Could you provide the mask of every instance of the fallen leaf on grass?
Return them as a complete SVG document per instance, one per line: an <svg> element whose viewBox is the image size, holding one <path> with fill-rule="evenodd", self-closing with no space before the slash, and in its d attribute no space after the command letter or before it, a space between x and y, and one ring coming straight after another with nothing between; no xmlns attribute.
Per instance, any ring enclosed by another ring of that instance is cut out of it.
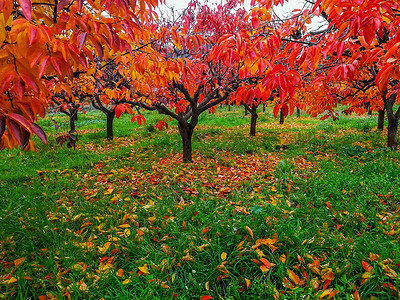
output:
<svg viewBox="0 0 400 300"><path fill-rule="evenodd" d="M146 264L142 265L144 266L138 267L138 268L140 272L142 272L143 275L149 275L150 273L148 271L148 265Z"/></svg>
<svg viewBox="0 0 400 300"><path fill-rule="evenodd" d="M21 257L21 258L14 260L14 265L17 267L26 260L26 257Z"/></svg>
<svg viewBox="0 0 400 300"><path fill-rule="evenodd" d="M226 252L222 252L221 254L221 258L223 261L226 260L227 256L227 253Z"/></svg>

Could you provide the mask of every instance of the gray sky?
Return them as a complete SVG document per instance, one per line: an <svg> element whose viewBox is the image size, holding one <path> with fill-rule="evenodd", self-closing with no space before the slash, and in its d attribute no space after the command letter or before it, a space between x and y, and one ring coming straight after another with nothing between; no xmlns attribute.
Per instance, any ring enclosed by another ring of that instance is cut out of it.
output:
<svg viewBox="0 0 400 300"><path fill-rule="evenodd" d="M274 12L280 17L286 16L296 9L300 9L301 10L304 6L305 0L287 0L283 6L278 5L274 7ZM187 7L189 0L165 0L167 6L172 7L178 12ZM314 17L312 22L308 28L317 29L320 25L326 23L322 20ZM245 0L245 8L250 9L250 0ZM220 3L224 0L207 0L211 3ZM158 8L165 12L166 7L163 5Z"/></svg>
<svg viewBox="0 0 400 300"><path fill-rule="evenodd" d="M294 9L300 9L304 6L304 1L300 0L288 0L283 7L279 5L279 6L275 7L274 9L278 15L283 15L290 12ZM184 9L187 5L189 1L190 0L166 0L166 5L171 6L178 10ZM222 1L220 0L209 0L210 3L219 3ZM248 8L250 7L249 2L251 1L246 1L247 3L246 7Z"/></svg>

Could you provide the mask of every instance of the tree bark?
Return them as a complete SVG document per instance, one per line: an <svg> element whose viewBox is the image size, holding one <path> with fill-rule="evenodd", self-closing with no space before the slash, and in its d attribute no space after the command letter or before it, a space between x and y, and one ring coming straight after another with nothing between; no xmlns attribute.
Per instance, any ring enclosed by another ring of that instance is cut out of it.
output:
<svg viewBox="0 0 400 300"><path fill-rule="evenodd" d="M299 108L297 106L296 109L296 114L297 118L300 118L301 114L300 115L301 112Z"/></svg>
<svg viewBox="0 0 400 300"><path fill-rule="evenodd" d="M384 126L384 121L385 111L386 110L382 109L378 111L378 125L377 129L379 130L383 130Z"/></svg>
<svg viewBox="0 0 400 300"><path fill-rule="evenodd" d="M257 106L255 105L253 105L250 110L251 116L250 134L251 136L255 136L256 134L256 125L258 116L257 111Z"/></svg>
<svg viewBox="0 0 400 300"><path fill-rule="evenodd" d="M383 100L388 120L388 129L387 142L387 146L393 150L396 150L398 146L397 135L398 125L400 117L400 106L395 113L393 110L396 101L397 95L398 94L394 93L389 96L387 96L387 91L385 91L383 95Z"/></svg>
<svg viewBox="0 0 400 300"><path fill-rule="evenodd" d="M282 108L280 110L280 118L279 123L280 125L284 124L284 120L285 118Z"/></svg>
<svg viewBox="0 0 400 300"><path fill-rule="evenodd" d="M116 112L112 111L106 114L107 120L107 140L113 140L113 122L115 114L115 113Z"/></svg>
<svg viewBox="0 0 400 300"><path fill-rule="evenodd" d="M69 119L70 127L70 131L68 132L72 133L76 132L75 127L75 117L73 116L72 115Z"/></svg>
<svg viewBox="0 0 400 300"><path fill-rule="evenodd" d="M195 128L191 126L191 124L186 123L178 122L178 126L180 135L182 140L182 145L183 163L191 163L193 162L192 157L192 137L194 129Z"/></svg>
<svg viewBox="0 0 400 300"><path fill-rule="evenodd" d="M397 136L397 134L399 119L395 117L397 116L391 115L393 116L388 117L388 129L387 142L387 146L393 150L396 150L398 145Z"/></svg>

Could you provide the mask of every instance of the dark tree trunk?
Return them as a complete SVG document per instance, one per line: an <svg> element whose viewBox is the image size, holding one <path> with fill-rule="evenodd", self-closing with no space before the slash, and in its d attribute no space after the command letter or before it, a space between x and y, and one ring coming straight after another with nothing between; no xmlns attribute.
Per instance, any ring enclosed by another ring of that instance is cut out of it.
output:
<svg viewBox="0 0 400 300"><path fill-rule="evenodd" d="M232 105L228 104L228 109L229 113L231 110L231 106Z"/></svg>
<svg viewBox="0 0 400 300"><path fill-rule="evenodd" d="M249 112L249 111L246 105L244 106L245 108L245 116L247 116Z"/></svg>
<svg viewBox="0 0 400 300"><path fill-rule="evenodd" d="M107 120L107 140L113 140L113 122L115 114L115 113L116 112L112 111L106 114Z"/></svg>
<svg viewBox="0 0 400 300"><path fill-rule="evenodd" d="M393 150L396 150L398 145L397 136L397 134L399 119L394 115L390 116L388 116L388 129L387 142L387 146Z"/></svg>
<svg viewBox="0 0 400 300"><path fill-rule="evenodd" d="M301 114L300 115L301 112L299 108L297 106L296 109L296 114L297 118L300 118Z"/></svg>
<svg viewBox="0 0 400 300"><path fill-rule="evenodd" d="M183 152L183 163L189 163L193 162L192 157L192 137L194 129L190 124L178 122L178 126L180 134L182 140Z"/></svg>
<svg viewBox="0 0 400 300"><path fill-rule="evenodd" d="M280 118L279 123L280 125L284 124L284 120L285 118L282 108L280 110Z"/></svg>
<svg viewBox="0 0 400 300"><path fill-rule="evenodd" d="M75 123L78 119L78 111L77 109L72 109L74 110L71 110L69 115L70 131L68 132L72 133L75 133L76 131Z"/></svg>
<svg viewBox="0 0 400 300"><path fill-rule="evenodd" d="M68 132L72 133L76 132L75 127L75 117L73 116L72 115L69 119L70 127L70 131Z"/></svg>
<svg viewBox="0 0 400 300"><path fill-rule="evenodd" d="M263 113L265 113L266 108L266 104L264 102L263 104Z"/></svg>
<svg viewBox="0 0 400 300"><path fill-rule="evenodd" d="M257 106L255 105L253 105L250 110L251 116L250 134L251 136L255 136L256 134L256 124L258 116L257 111Z"/></svg>
<svg viewBox="0 0 400 300"><path fill-rule="evenodd" d="M383 130L384 126L384 121L385 111L386 110L382 109L378 111L378 125L377 129L379 130Z"/></svg>
<svg viewBox="0 0 400 300"><path fill-rule="evenodd" d="M392 94L389 96L387 96L387 91L385 91L382 98L385 106L386 114L387 112L388 124L387 146L393 150L396 150L398 145L397 136L398 125L400 117L400 106L395 113L393 110L396 101L397 95L396 93Z"/></svg>

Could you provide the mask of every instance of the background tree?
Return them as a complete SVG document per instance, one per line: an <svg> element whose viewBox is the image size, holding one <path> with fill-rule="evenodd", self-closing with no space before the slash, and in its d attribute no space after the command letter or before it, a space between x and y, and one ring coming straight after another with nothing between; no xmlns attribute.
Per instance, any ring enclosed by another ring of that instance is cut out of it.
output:
<svg viewBox="0 0 400 300"><path fill-rule="evenodd" d="M140 44L148 37L146 26L154 15L153 8L158 4L157 0L145 0L138 3L127 0L109 1L95 1L49 0L33 3L29 0L4 0L0 5L0 41L1 45L0 66L0 134L1 140L0 147L5 148L20 146L25 149L30 143L31 134L36 134L46 143L46 138L42 129L34 123L38 116L44 117L47 109L47 101L50 91L46 88L45 81L56 77L60 86L65 84L65 77L69 78L71 82L75 72L83 71L87 69L89 61L94 61L94 54L102 60L108 58L109 54L131 50L131 44Z"/></svg>

